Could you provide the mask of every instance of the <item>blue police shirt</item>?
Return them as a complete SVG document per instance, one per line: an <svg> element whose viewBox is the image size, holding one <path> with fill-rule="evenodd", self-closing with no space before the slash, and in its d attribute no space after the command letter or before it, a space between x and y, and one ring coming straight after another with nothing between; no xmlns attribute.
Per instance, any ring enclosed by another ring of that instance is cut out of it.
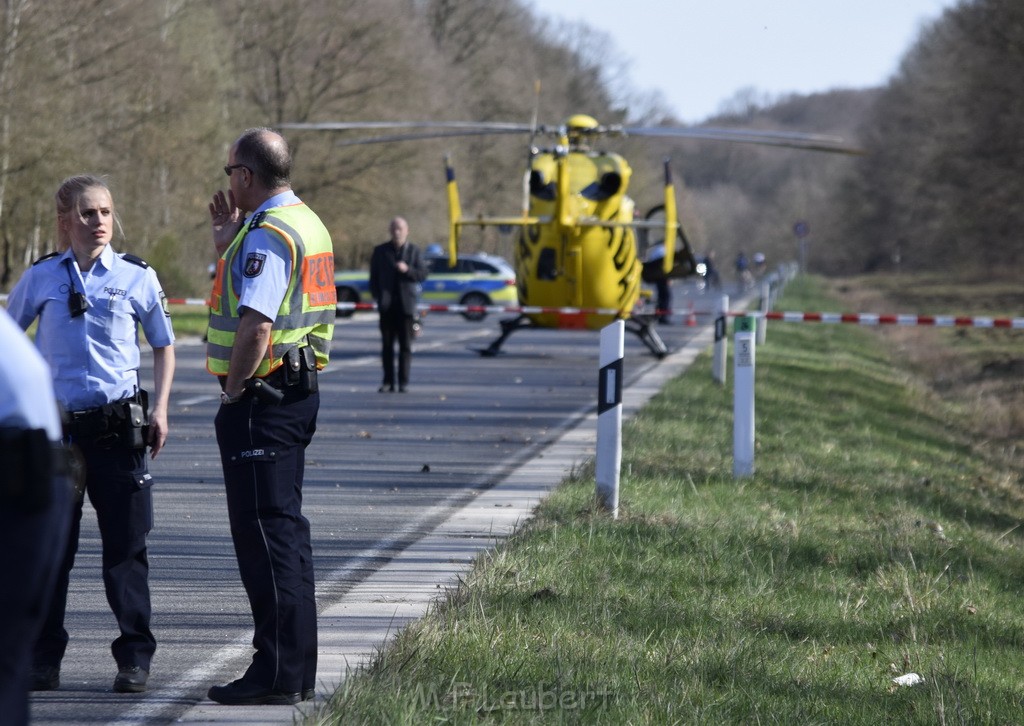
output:
<svg viewBox="0 0 1024 726"><path fill-rule="evenodd" d="M51 441L59 441L62 435L60 417L48 366L26 335L15 323L6 311L0 308L0 345L4 353L0 357L0 426L29 429L45 429Z"/></svg>
<svg viewBox="0 0 1024 726"><path fill-rule="evenodd" d="M256 310L271 320L275 320L287 292L292 270L292 252L277 235L258 228L248 232L243 240L241 252L235 256L231 277L239 282L239 306ZM301 200L290 190L272 197L264 202L243 224L248 225L254 216L271 208L300 204Z"/></svg>
<svg viewBox="0 0 1024 726"><path fill-rule="evenodd" d="M174 336L164 294L154 270L126 260L107 245L89 270L82 274L71 250L39 261L27 270L9 295L8 312L24 330L38 317L36 344L51 369L57 399L69 412L93 408L131 396L141 387L138 375L141 359L138 331L140 322L150 346L157 348L173 344ZM74 292L85 293L89 307L84 314L71 318L68 301Z"/></svg>

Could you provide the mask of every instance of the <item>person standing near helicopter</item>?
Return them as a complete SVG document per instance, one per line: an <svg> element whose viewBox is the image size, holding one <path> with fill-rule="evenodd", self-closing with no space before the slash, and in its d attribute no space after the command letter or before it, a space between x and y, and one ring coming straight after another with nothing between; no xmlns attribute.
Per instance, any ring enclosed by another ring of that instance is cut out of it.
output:
<svg viewBox="0 0 1024 726"><path fill-rule="evenodd" d="M369 281L370 291L378 307L382 346L383 380L378 392L394 392L397 377L398 390L405 393L409 381L419 285L427 278L428 271L417 246L408 241L409 223L398 215L389 224L390 240L376 246L371 257ZM398 344L397 375L395 368L395 348Z"/></svg>

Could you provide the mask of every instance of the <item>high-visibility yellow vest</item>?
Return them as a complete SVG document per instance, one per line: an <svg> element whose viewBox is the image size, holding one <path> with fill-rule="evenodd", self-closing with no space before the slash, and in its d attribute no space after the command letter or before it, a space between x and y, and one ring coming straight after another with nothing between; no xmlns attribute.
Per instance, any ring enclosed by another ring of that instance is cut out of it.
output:
<svg viewBox="0 0 1024 726"><path fill-rule="evenodd" d="M329 233L315 213L302 203L272 208L255 216L238 234L219 260L210 299L210 317L207 341L207 370L216 375L227 375L231 352L238 331L240 281L233 276L234 262L242 249L242 241L249 230L260 228L279 237L291 252L292 270L286 294L273 323L270 344L254 375L261 378L280 367L284 356L290 349L307 344L313 347L319 370L328 364L336 310L333 248Z"/></svg>

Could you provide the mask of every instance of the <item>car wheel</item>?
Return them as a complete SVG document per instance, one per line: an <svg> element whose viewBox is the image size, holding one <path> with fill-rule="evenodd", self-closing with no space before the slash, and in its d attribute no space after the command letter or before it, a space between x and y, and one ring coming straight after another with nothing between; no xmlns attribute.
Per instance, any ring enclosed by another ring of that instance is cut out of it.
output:
<svg viewBox="0 0 1024 726"><path fill-rule="evenodd" d="M360 301L357 291L349 287L336 287L337 303L357 303ZM349 317L354 313L354 309L346 309L342 310L338 309L335 316L345 318Z"/></svg>
<svg viewBox="0 0 1024 726"><path fill-rule="evenodd" d="M460 304L474 307L487 306L491 304L490 300L485 294L473 292L466 295L461 299ZM468 311L460 313L467 320L476 322L481 321L486 317L487 313L482 311Z"/></svg>

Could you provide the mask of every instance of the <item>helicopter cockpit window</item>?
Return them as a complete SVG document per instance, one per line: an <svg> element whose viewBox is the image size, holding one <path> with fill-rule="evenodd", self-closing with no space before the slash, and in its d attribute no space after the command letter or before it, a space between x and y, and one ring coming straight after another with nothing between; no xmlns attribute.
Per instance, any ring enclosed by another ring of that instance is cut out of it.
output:
<svg viewBox="0 0 1024 726"><path fill-rule="evenodd" d="M603 201L609 198L615 194L620 190L622 183L622 178L620 174L616 172L607 172L601 176L599 181L593 182L583 189L581 193L584 197L593 201Z"/></svg>
<svg viewBox="0 0 1024 726"><path fill-rule="evenodd" d="M529 184L530 195L545 201L554 201L556 194L556 186L554 181L545 182L542 173L535 169L530 171Z"/></svg>
<svg viewBox="0 0 1024 726"><path fill-rule="evenodd" d="M557 277L556 258L555 250L550 248L543 248L540 253L537 265L537 279L542 280L555 280Z"/></svg>

